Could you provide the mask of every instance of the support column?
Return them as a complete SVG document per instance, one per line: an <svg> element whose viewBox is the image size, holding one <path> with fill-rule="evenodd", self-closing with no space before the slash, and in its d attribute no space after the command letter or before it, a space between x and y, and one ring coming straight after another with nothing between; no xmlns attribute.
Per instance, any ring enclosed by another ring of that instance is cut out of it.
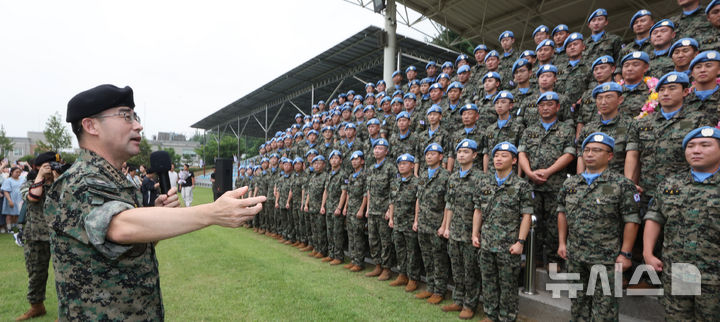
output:
<svg viewBox="0 0 720 322"><path fill-rule="evenodd" d="M396 67L397 40L396 33L397 24L396 15L396 5L395 0L387 0L385 12L385 29L387 40L384 50L384 60L383 77L388 87L392 85L392 74Z"/></svg>

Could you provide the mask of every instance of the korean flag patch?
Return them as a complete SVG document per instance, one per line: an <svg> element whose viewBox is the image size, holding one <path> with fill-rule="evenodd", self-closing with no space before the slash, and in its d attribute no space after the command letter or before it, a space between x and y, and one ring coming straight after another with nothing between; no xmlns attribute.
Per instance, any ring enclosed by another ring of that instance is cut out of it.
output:
<svg viewBox="0 0 720 322"><path fill-rule="evenodd" d="M640 195L639 193L635 193L633 197L635 202L638 203L636 202L640 202L641 198L640 199Z"/></svg>

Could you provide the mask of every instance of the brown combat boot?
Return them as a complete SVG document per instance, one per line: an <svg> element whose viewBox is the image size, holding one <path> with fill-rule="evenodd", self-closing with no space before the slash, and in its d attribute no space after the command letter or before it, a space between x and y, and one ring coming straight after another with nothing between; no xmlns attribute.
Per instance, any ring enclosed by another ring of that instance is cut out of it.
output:
<svg viewBox="0 0 720 322"><path fill-rule="evenodd" d="M44 315L46 314L46 310L43 303L41 302L39 303L31 304L31 306L29 310L22 315L17 318L16 317L16 321L20 321L25 320Z"/></svg>
<svg viewBox="0 0 720 322"><path fill-rule="evenodd" d="M434 305L438 304L444 300L444 296L441 294L434 293L430 298L428 298L427 302Z"/></svg>
<svg viewBox="0 0 720 322"><path fill-rule="evenodd" d="M321 262L328 262L332 261L332 258L328 256L327 256L323 258L322 258Z"/></svg>
<svg viewBox="0 0 720 322"><path fill-rule="evenodd" d="M351 262L343 266L343 268L348 269L350 269L355 265Z"/></svg>
<svg viewBox="0 0 720 322"><path fill-rule="evenodd" d="M375 277L380 275L382 271L382 269L380 265L376 265L374 270L365 274L366 277Z"/></svg>
<svg viewBox="0 0 720 322"><path fill-rule="evenodd" d="M322 253L319 252L313 257L321 259L325 257Z"/></svg>
<svg viewBox="0 0 720 322"><path fill-rule="evenodd" d="M471 319L474 315L474 311L471 309L464 307L459 315L459 318L464 320Z"/></svg>
<svg viewBox="0 0 720 322"><path fill-rule="evenodd" d="M395 281L392 282L388 285L393 286L398 286L405 285L408 283L408 279L406 275L404 274L399 274Z"/></svg>
<svg viewBox="0 0 720 322"><path fill-rule="evenodd" d="M408 292L412 292L416 290L418 288L417 281L413 280L409 280L405 288L405 291Z"/></svg>
<svg viewBox="0 0 720 322"><path fill-rule="evenodd" d="M485 318L480 321L483 322L493 322L492 319L491 319L487 317L485 317Z"/></svg>
<svg viewBox="0 0 720 322"><path fill-rule="evenodd" d="M316 254L317 256L317 253L314 249L312 252L307 255L310 257L315 257Z"/></svg>
<svg viewBox="0 0 720 322"><path fill-rule="evenodd" d="M363 270L364 268L361 266L357 265L353 265L350 269L351 272L359 272Z"/></svg>
<svg viewBox="0 0 720 322"><path fill-rule="evenodd" d="M378 278L379 281L385 281L389 279L390 279L391 273L390 269L386 268L384 268L382 272Z"/></svg>
<svg viewBox="0 0 720 322"><path fill-rule="evenodd" d="M459 304L451 303L453 304L446 305L441 308L442 311L447 312L460 311L463 309L462 306L458 305Z"/></svg>
<svg viewBox="0 0 720 322"><path fill-rule="evenodd" d="M415 298L420 299L425 299L430 297L434 294L426 290L415 295Z"/></svg>
<svg viewBox="0 0 720 322"><path fill-rule="evenodd" d="M343 261L339 259L334 259L328 264L333 265L338 265L342 263Z"/></svg>
<svg viewBox="0 0 720 322"><path fill-rule="evenodd" d="M313 247L308 245L308 246L305 247L300 250L304 252L315 250L313 248Z"/></svg>
<svg viewBox="0 0 720 322"><path fill-rule="evenodd" d="M293 245L293 242L288 240L283 243L286 245Z"/></svg>

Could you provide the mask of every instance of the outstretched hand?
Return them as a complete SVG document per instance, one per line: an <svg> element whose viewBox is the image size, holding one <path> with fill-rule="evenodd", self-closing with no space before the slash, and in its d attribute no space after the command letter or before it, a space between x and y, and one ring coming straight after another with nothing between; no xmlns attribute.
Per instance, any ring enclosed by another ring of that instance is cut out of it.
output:
<svg viewBox="0 0 720 322"><path fill-rule="evenodd" d="M248 187L243 187L238 189L232 190L225 193L212 204L214 209L211 224L227 227L237 228L243 223L252 219L263 207L262 203L266 201L266 196L261 196L239 199L248 192Z"/></svg>

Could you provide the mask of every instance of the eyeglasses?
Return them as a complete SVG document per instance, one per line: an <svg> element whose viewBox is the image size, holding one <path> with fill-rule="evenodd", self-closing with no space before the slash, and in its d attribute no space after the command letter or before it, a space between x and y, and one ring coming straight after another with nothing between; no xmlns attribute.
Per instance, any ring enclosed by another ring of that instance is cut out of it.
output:
<svg viewBox="0 0 720 322"><path fill-rule="evenodd" d="M602 152L608 152L608 153L613 152L605 149L599 148L585 148L584 150L583 148L583 153L587 154L592 152L594 154L598 154Z"/></svg>
<svg viewBox="0 0 720 322"><path fill-rule="evenodd" d="M137 113L133 111L129 110L122 110L118 112L119 113L104 115L100 115L93 117L96 118L102 118L118 116L122 116L126 122L131 123L134 121L141 123L141 120Z"/></svg>

